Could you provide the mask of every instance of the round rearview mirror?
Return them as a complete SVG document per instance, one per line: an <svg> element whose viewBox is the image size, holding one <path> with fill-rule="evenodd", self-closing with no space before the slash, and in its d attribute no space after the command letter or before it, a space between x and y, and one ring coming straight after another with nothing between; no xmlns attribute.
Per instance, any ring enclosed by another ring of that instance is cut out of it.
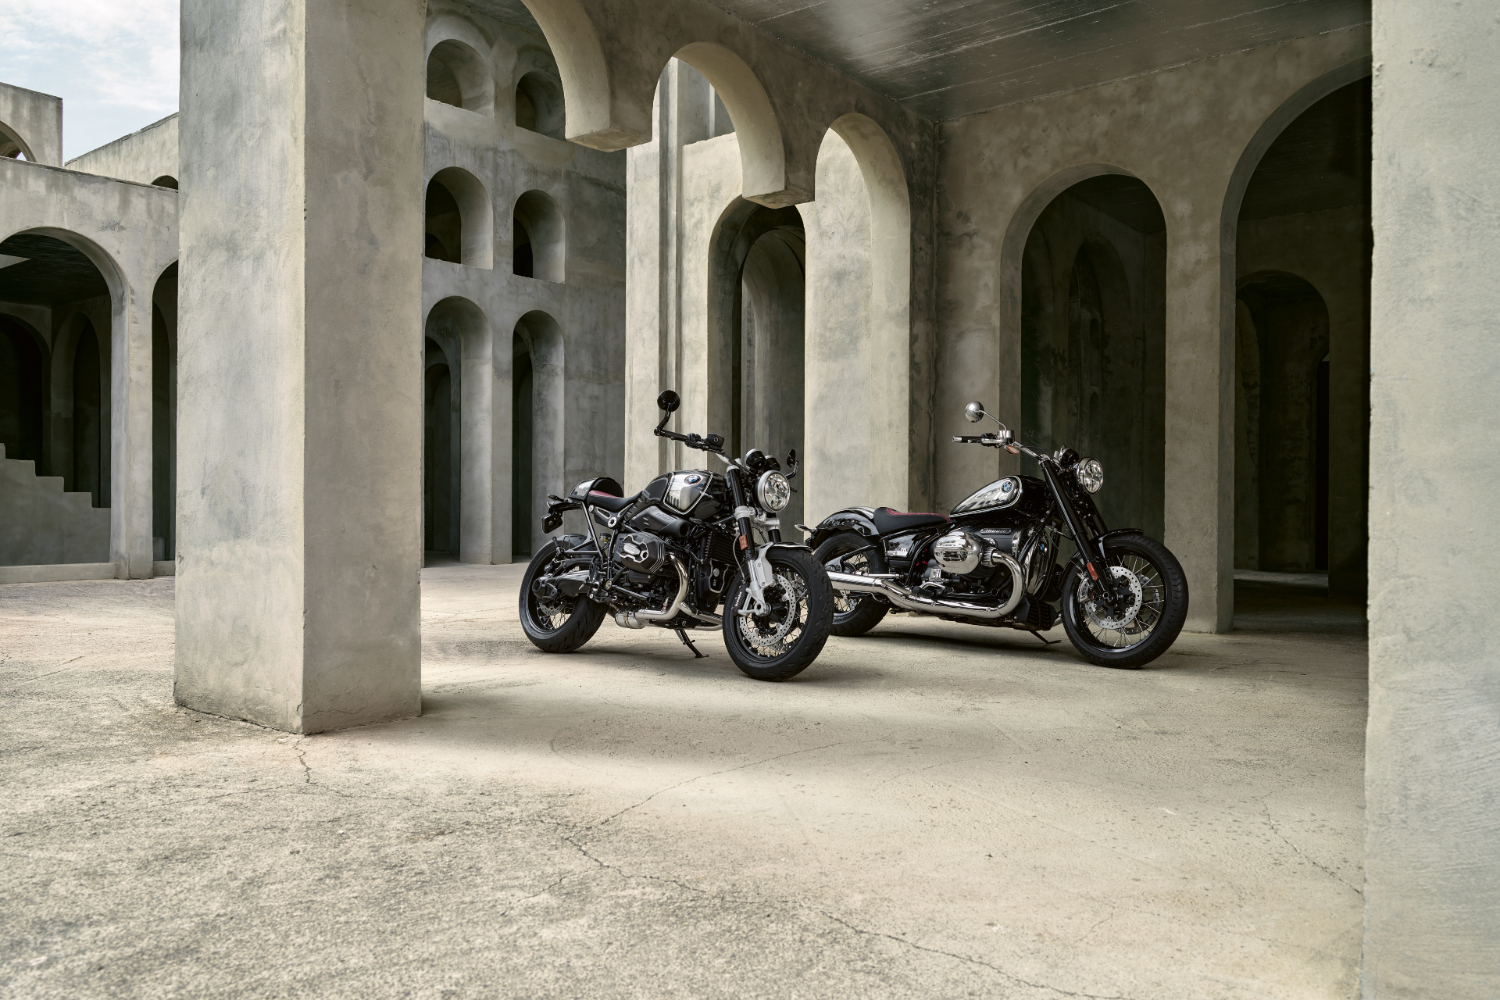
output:
<svg viewBox="0 0 1500 1000"><path fill-rule="evenodd" d="M680 398L674 390L669 389L661 392L658 397L657 402L659 408L668 413L676 412L680 405Z"/></svg>
<svg viewBox="0 0 1500 1000"><path fill-rule="evenodd" d="M986 415L984 405L978 401L971 401L965 407L965 417L968 422L978 422L982 417Z"/></svg>

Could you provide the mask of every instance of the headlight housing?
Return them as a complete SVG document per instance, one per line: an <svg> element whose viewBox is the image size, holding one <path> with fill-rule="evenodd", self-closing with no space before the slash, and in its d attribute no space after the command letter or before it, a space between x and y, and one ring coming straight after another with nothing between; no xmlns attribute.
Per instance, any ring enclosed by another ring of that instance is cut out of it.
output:
<svg viewBox="0 0 1500 1000"><path fill-rule="evenodd" d="M778 471L770 470L762 474L757 483L756 490L757 498L764 509L771 513L776 513L782 510L788 505L791 494L791 487L786 477Z"/></svg>
<svg viewBox="0 0 1500 1000"><path fill-rule="evenodd" d="M1097 493L1102 487L1104 483L1104 471L1100 462L1093 458L1086 458L1079 461L1074 469L1077 480L1082 487L1090 493Z"/></svg>

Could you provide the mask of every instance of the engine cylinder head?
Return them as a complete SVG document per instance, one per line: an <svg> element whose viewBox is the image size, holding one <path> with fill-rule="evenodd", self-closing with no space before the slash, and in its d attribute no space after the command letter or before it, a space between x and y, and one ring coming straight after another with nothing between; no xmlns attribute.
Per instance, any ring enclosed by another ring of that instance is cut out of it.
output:
<svg viewBox="0 0 1500 1000"><path fill-rule="evenodd" d="M665 564L667 557L667 548L664 542L655 536L644 532L631 532L618 538L615 548L616 560L627 569L648 575L653 575Z"/></svg>
<svg viewBox="0 0 1500 1000"><path fill-rule="evenodd" d="M932 558L945 574L962 575L971 573L979 567L982 554L986 547L982 539L965 530L955 530L947 533L933 543Z"/></svg>

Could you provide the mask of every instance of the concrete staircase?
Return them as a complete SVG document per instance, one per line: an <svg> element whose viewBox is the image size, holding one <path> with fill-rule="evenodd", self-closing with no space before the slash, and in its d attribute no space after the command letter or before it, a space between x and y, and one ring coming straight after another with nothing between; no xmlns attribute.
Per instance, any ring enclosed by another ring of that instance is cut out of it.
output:
<svg viewBox="0 0 1500 1000"><path fill-rule="evenodd" d="M102 563L110 558L110 510L93 507L90 493L63 491L63 477L36 475L34 461L5 458L4 445L0 445L0 566L35 566L64 563Z"/></svg>

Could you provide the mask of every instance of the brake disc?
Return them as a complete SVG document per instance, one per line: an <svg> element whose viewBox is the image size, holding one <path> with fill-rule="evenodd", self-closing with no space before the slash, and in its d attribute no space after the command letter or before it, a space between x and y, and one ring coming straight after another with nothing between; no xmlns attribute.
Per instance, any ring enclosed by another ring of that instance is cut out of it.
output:
<svg viewBox="0 0 1500 1000"><path fill-rule="evenodd" d="M776 573L775 578L785 598L781 603L782 613L773 622L773 615L756 615L752 612L740 612L742 634L751 645L762 648L774 646L786 637L798 623L798 613L805 587L799 579L794 580L783 573Z"/></svg>
<svg viewBox="0 0 1500 1000"><path fill-rule="evenodd" d="M1109 570L1115 578L1126 583L1131 593L1130 602L1119 617L1105 617L1109 613L1104 610L1101 604L1087 598L1089 587L1088 581L1081 581L1078 592L1078 597L1091 621L1102 629L1118 631L1133 623L1141 610L1143 599L1142 585L1138 577L1124 566L1109 566Z"/></svg>

